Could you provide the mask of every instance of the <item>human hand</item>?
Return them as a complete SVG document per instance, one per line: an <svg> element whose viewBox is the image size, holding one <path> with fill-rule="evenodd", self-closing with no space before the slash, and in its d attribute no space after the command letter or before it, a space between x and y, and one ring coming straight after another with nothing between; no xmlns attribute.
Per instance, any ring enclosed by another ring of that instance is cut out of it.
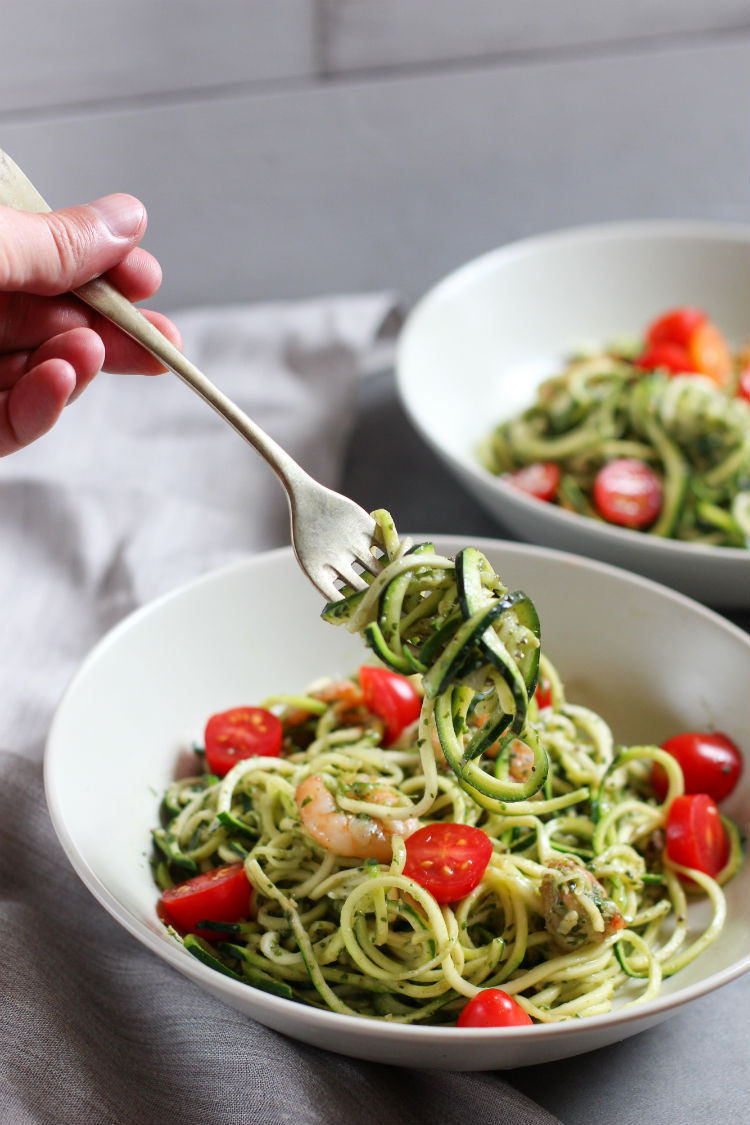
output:
<svg viewBox="0 0 750 1125"><path fill-rule="evenodd" d="M162 270L154 257L138 246L147 226L145 207L132 196L114 193L90 204L42 214L31 214L0 206L0 457L18 450L44 434L55 424L65 406L79 396L99 370L155 374L165 370L159 362L119 329L69 294L71 290L106 272L109 279L132 302L148 298L159 288ZM178 346L182 346L178 329L162 314L144 310L144 315Z"/></svg>

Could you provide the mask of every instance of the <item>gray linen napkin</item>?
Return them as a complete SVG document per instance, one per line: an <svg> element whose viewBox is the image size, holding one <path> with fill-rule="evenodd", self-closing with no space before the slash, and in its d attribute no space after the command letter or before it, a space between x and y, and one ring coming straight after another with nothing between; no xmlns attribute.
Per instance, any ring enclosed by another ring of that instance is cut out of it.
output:
<svg viewBox="0 0 750 1125"><path fill-rule="evenodd" d="M410 1071L333 1056L266 1030L203 993L121 930L78 881L54 836L43 797L41 764L45 734L57 700L83 656L109 626L138 605L213 567L254 551L289 541L286 502L277 481L260 459L186 388L167 375L155 380L101 376L50 435L25 452L0 462L0 572L4 624L0 652L0 909L4 945L0 957L0 1121L13 1125L225 1125L328 1125L448 1123L540 1125L555 1120L496 1075ZM177 316L187 353L319 479L335 486L352 420L357 375L373 358L393 319L393 300L383 295L313 301L289 306L195 310Z"/></svg>

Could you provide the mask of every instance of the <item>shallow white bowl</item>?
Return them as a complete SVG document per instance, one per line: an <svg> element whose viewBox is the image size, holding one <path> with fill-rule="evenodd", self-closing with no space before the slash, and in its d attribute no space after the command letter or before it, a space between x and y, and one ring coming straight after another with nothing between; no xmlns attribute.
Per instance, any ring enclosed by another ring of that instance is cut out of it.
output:
<svg viewBox="0 0 750 1125"><path fill-rule="evenodd" d="M258 991L202 966L169 937L156 916L157 893L149 869L150 829L156 824L160 794L173 777L181 750L200 737L208 714L281 691L299 691L320 674L350 674L367 655L358 638L320 621L321 600L299 571L289 549L259 556L194 582L129 617L101 641L86 660L62 700L49 734L45 762L46 794L54 826L75 870L101 904L136 938L199 986L262 1023L296 1038L341 1053L389 1063L455 1069L504 1069L559 1059L615 1042L664 1020L684 1004L737 977L750 966L750 936L745 917L750 868L728 886L729 921L709 953L665 984L662 996L649 1004L586 1020L516 1029L455 1029L401 1026L320 1011ZM559 665L570 699L595 707L612 725L617 739L625 742L660 741L676 731L718 726L747 751L750 735L746 696L750 641L740 630L694 602L636 576L573 556L519 544L474 540L510 585L523 588L536 601L542 622L544 651ZM747 828L750 769L725 809ZM437 549L452 555L467 544L460 539L437 536ZM108 729L107 747L101 745L100 730ZM116 791L119 800L97 799Z"/></svg>
<svg viewBox="0 0 750 1125"><path fill-rule="evenodd" d="M478 461L477 447L495 425L532 404L538 383L559 369L572 349L586 341L604 342L617 336L641 334L649 321L668 308L687 303L705 308L736 346L750 337L750 228L700 223L616 223L579 228L512 243L468 263L439 283L413 308L400 337L397 359L397 385L404 408L421 435L477 500L516 537L621 565L665 583L711 606L745 606L750 598L750 551L681 543L601 523L526 496L485 469Z"/></svg>

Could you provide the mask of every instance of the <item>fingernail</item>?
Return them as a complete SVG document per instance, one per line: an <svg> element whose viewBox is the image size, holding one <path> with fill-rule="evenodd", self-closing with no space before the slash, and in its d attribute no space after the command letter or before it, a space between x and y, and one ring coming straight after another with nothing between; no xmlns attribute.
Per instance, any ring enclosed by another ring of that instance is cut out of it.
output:
<svg viewBox="0 0 750 1125"><path fill-rule="evenodd" d="M145 221L145 208L140 201L127 194L112 194L94 201L90 205L99 215L113 234L118 238L129 239L140 233Z"/></svg>

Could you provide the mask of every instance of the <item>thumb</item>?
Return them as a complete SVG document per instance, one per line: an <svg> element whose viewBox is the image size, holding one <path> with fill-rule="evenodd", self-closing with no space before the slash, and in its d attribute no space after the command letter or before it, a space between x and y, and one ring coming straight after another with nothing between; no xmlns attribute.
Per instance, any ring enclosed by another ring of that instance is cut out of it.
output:
<svg viewBox="0 0 750 1125"><path fill-rule="evenodd" d="M128 194L112 194L88 204L46 213L31 213L0 206L0 290L22 292L48 296L66 292L103 273L121 261L140 240L146 229L147 217L143 203Z"/></svg>

